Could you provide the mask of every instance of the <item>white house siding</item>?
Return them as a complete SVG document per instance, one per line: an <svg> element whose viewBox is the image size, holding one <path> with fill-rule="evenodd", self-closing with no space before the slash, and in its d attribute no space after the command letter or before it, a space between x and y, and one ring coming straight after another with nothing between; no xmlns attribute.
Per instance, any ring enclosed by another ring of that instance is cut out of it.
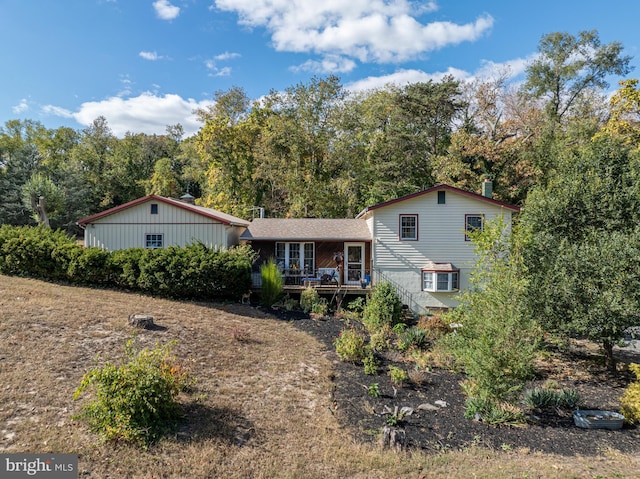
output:
<svg viewBox="0 0 640 479"><path fill-rule="evenodd" d="M504 215L508 225L511 219L511 210L450 191L446 191L446 204L437 204L437 191L395 203L370 211L369 225L374 239L372 250L374 269L388 279L402 287L411 295L414 309L441 308L455 307L458 303L455 298L456 293L434 293L422 291L422 270L428 262L441 263L451 263L460 269L460 290L467 289L469 276L476 260L472 242L465 241L465 215L474 214L483 214L485 222L499 215ZM399 241L399 216L404 215L418 215L418 241Z"/></svg>
<svg viewBox="0 0 640 479"><path fill-rule="evenodd" d="M86 225L85 234L85 246L100 247L111 251L121 249L136 247L145 247L146 234L163 234L163 243L164 247L172 245L184 246L199 240L211 247L215 246L226 247L236 243L232 240L240 233L235 231L236 227L229 227L222 223L195 213L161 202L148 201L118 212L95 221ZM150 214L151 203L158 204L158 214Z"/></svg>

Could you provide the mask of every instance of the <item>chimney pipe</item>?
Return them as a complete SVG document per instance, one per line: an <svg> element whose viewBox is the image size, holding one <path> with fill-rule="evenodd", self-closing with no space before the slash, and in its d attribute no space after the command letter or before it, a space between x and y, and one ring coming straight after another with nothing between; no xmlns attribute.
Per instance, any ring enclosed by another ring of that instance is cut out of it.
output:
<svg viewBox="0 0 640 479"><path fill-rule="evenodd" d="M493 184L491 180L487 179L485 179L482 184L482 196L489 198L493 198Z"/></svg>

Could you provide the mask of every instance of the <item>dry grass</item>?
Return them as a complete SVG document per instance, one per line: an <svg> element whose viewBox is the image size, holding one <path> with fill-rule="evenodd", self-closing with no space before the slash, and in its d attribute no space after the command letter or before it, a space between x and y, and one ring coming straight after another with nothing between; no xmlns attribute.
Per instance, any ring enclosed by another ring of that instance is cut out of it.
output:
<svg viewBox="0 0 640 479"><path fill-rule="evenodd" d="M496 478L636 477L640 466L638 456L621 456L611 451L603 451L601 457L564 457L530 454L526 451L492 451L478 447L435 455L416 453L399 454L356 443L335 418L331 398L332 355L318 342L286 323L268 317L250 306L181 303L110 291L67 287L32 280L0 276L0 452L63 452L80 454L80 477L87 478L298 478L356 478L399 477ZM137 338L143 346L177 340L176 353L189 362L198 381L194 394L182 398L189 421L174 435L143 451L127 444L104 444L71 417L82 405L71 398L84 372L93 365L97 353L112 358L122 357L125 343L132 335L126 319L130 313L149 313L164 330L141 331Z"/></svg>

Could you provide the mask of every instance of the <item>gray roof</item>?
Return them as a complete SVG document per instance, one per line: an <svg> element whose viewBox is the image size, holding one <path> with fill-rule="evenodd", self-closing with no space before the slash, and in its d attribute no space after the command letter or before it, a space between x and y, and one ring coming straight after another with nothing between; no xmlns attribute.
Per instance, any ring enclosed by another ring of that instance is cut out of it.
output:
<svg viewBox="0 0 640 479"><path fill-rule="evenodd" d="M264 218L260 219L254 219L240 237L242 240L301 241L371 241L371 234L365 220L361 219L319 219L315 218L297 219Z"/></svg>

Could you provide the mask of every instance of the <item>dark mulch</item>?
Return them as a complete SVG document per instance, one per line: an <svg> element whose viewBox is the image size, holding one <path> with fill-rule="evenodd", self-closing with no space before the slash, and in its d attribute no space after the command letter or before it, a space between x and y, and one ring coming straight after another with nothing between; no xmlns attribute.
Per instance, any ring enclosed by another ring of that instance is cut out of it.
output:
<svg viewBox="0 0 640 479"><path fill-rule="evenodd" d="M389 364L407 368L406 364L396 363L397 357L383 357L379 376L366 376L363 367L341 362L334 351L333 342L344 325L342 320L334 318L313 321L303 314L290 314L282 318L290 320L296 327L311 334L327 346L328 354L334 358L335 372L333 393L335 413L346 426L353 428L354 434L359 440L366 442L378 441L387 416L381 415L386 405L390 408L407 406L413 408L426 404L433 405L438 401L446 401L446 406L433 411L417 411L405 418L406 443L410 447L431 451L458 450L475 445L497 449L535 451L569 456L576 455L597 455L611 449L626 453L640 451L640 428L625 425L622 430L584 429L574 426L571 411L533 411L529 424L522 427L493 427L479 421L464 418L464 398L460 386L463 376L444 369L434 368L427 376L425 382L419 385L410 385L394 389L386 372ZM578 390L585 402L583 409L605 409L618 411L619 399L631 379L628 374L613 375L607 372L591 351L574 351L570 354L564 353L560 360L549 359L549 364L543 364L535 384L540 384L551 378L561 387ZM375 382L379 384L381 396L374 399L367 394L367 387Z"/></svg>

